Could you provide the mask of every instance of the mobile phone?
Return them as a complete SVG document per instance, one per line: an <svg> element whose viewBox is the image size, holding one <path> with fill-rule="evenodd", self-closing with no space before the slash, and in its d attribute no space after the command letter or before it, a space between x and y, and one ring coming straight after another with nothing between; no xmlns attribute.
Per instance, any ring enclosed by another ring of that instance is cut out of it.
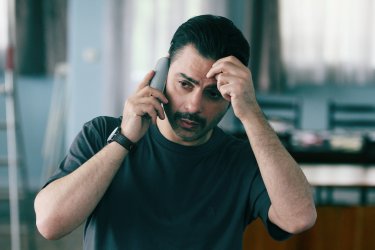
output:
<svg viewBox="0 0 375 250"><path fill-rule="evenodd" d="M168 74L169 66L170 61L168 57L163 57L159 59L154 70L155 70L155 74L152 79L150 85L150 86L159 90L162 92L163 92L166 84Z"/></svg>

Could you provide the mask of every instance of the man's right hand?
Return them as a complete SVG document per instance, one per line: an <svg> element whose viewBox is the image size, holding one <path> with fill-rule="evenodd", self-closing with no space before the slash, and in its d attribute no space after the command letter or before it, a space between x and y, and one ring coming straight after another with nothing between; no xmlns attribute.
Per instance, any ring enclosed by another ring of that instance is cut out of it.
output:
<svg viewBox="0 0 375 250"><path fill-rule="evenodd" d="M94 210L102 198L128 153L123 147L116 143L110 143L103 148L74 171L71 173L51 183L39 192L35 200L35 209L37 225L38 229L43 236L48 239L58 239L69 233L83 223ZM125 136L136 143L146 132L151 122L156 122L157 117L165 119L164 111L160 102L164 103L168 102L162 92L148 86L148 85L154 74L153 71L146 75L135 94L128 99L124 107L122 124L121 128Z"/></svg>
<svg viewBox="0 0 375 250"><path fill-rule="evenodd" d="M156 123L157 116L161 119L165 119L165 114L161 103L167 104L169 102L162 92L156 89L149 86L151 80L155 73L154 71L150 71L145 77L139 86L136 92L133 96L129 97L125 103L123 111L123 117L121 126L121 130L124 135L133 142L135 143L143 137L149 127L150 122Z"/></svg>

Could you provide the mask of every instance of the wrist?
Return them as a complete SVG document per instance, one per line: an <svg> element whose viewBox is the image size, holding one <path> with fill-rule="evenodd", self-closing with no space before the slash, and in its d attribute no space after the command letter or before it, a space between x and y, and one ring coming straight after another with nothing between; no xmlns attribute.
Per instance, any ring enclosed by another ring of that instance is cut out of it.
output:
<svg viewBox="0 0 375 250"><path fill-rule="evenodd" d="M111 143L113 142L117 143L130 152L134 148L136 144L130 139L124 135L121 131L121 126L119 126L114 129L109 137L108 136L107 143Z"/></svg>
<svg viewBox="0 0 375 250"><path fill-rule="evenodd" d="M251 122L257 119L264 117L264 115L259 105L255 102L247 106L246 110L245 108L246 111L237 116L241 121L243 123Z"/></svg>
<svg viewBox="0 0 375 250"><path fill-rule="evenodd" d="M121 127L120 133L134 143L137 143L139 139L139 137L132 132L132 130L128 128L129 129L127 129L122 126Z"/></svg>

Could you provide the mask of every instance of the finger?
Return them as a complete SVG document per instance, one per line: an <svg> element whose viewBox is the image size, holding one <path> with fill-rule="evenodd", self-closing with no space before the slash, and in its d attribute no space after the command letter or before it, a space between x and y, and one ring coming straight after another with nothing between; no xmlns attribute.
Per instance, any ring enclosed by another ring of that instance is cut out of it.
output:
<svg viewBox="0 0 375 250"><path fill-rule="evenodd" d="M211 78L216 76L217 74L224 73L229 73L234 74L236 69L236 66L233 64L229 62L221 62L213 65L212 66L208 73L206 75L207 78Z"/></svg>
<svg viewBox="0 0 375 250"><path fill-rule="evenodd" d="M139 91L140 90L149 85L149 84L155 73L156 72L152 70L150 71L146 74L144 78L139 85L137 90Z"/></svg>
<svg viewBox="0 0 375 250"><path fill-rule="evenodd" d="M238 82L240 78L239 78L228 73L220 73L216 75L215 74L215 78L217 82L217 87L219 88L223 85L228 85L226 84L234 83Z"/></svg>
<svg viewBox="0 0 375 250"><path fill-rule="evenodd" d="M143 104L138 104L131 114L134 114L134 116L137 116L145 118L151 118L152 116L156 116L157 114L156 110L154 109L152 105L148 104L147 104L141 103Z"/></svg>
<svg viewBox="0 0 375 250"><path fill-rule="evenodd" d="M158 90L148 86L149 87L145 87L136 94L137 98L151 97L158 100L160 104L161 103L167 104L168 100L162 92Z"/></svg>
<svg viewBox="0 0 375 250"><path fill-rule="evenodd" d="M219 87L218 88L219 92L220 92L224 99L230 102L231 102L231 96L232 98L231 92L232 92L231 88L232 87L227 84L228 85L223 85Z"/></svg>
<svg viewBox="0 0 375 250"><path fill-rule="evenodd" d="M207 71L206 78L211 78L215 77L215 75L222 73L222 68L212 66L208 72Z"/></svg>
<svg viewBox="0 0 375 250"><path fill-rule="evenodd" d="M208 78L213 77L218 74L223 73L227 73L239 76L240 77L245 77L245 75L248 69L240 65L235 64L231 62L226 61L213 65L212 67L207 74L207 76Z"/></svg>
<svg viewBox="0 0 375 250"><path fill-rule="evenodd" d="M165 117L164 110L158 99L157 99L154 97L144 97L139 100L139 102L140 104L151 105L157 113L158 116L162 119L166 118Z"/></svg>
<svg viewBox="0 0 375 250"><path fill-rule="evenodd" d="M208 78L214 77L215 75L223 72L226 73L235 74L238 76L242 77L246 77L246 75L249 70L246 66L235 57L233 56L232 56L220 59L214 63L209 71L206 76Z"/></svg>
<svg viewBox="0 0 375 250"><path fill-rule="evenodd" d="M159 101L160 102L164 103L164 104L168 103L168 100L164 94L160 90L150 87L149 97L150 96L157 98Z"/></svg>
<svg viewBox="0 0 375 250"><path fill-rule="evenodd" d="M225 85L232 85L234 89L235 89L240 92L246 89L252 88L252 83L251 79L238 77L237 76L225 73L221 73L217 75L216 74L215 78L217 81L217 85L218 89Z"/></svg>
<svg viewBox="0 0 375 250"><path fill-rule="evenodd" d="M156 123L157 115L157 113L155 109L152 105L142 105L142 110L144 113L143 117L150 118L154 124Z"/></svg>
<svg viewBox="0 0 375 250"><path fill-rule="evenodd" d="M248 83L245 80L229 74L223 73L222 73L215 76L217 80L217 87L220 92L224 98L225 99L229 101L230 101L232 96L236 95L239 95L244 92L245 88L243 87Z"/></svg>
<svg viewBox="0 0 375 250"><path fill-rule="evenodd" d="M217 66L215 65L225 63L227 62L231 63L235 65L241 66L245 66L239 59L234 56L228 56L223 58L222 58L216 61L213 65L213 66Z"/></svg>

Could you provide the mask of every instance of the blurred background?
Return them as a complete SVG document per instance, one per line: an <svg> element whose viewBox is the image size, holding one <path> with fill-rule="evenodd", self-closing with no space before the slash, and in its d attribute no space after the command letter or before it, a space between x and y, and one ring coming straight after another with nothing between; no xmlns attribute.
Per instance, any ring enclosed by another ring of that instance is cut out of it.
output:
<svg viewBox="0 0 375 250"><path fill-rule="evenodd" d="M176 28L190 17L201 14L214 14L228 17L241 29L251 46L250 68L260 105L285 146L300 164L313 188L318 211L318 222L314 228L285 242L277 243L271 240L258 222L248 228L244 235L244 249L375 249L375 207L375 2L371 0L204 0L109 0L0 0L0 245L2 249L82 249L82 227L59 241L45 241L36 231L32 203L36 193L58 166L70 144L84 123L99 115L120 116L125 99L131 95L142 78L155 64L158 58L167 54L169 43ZM230 110L219 126L242 139L245 135L241 125Z"/></svg>

